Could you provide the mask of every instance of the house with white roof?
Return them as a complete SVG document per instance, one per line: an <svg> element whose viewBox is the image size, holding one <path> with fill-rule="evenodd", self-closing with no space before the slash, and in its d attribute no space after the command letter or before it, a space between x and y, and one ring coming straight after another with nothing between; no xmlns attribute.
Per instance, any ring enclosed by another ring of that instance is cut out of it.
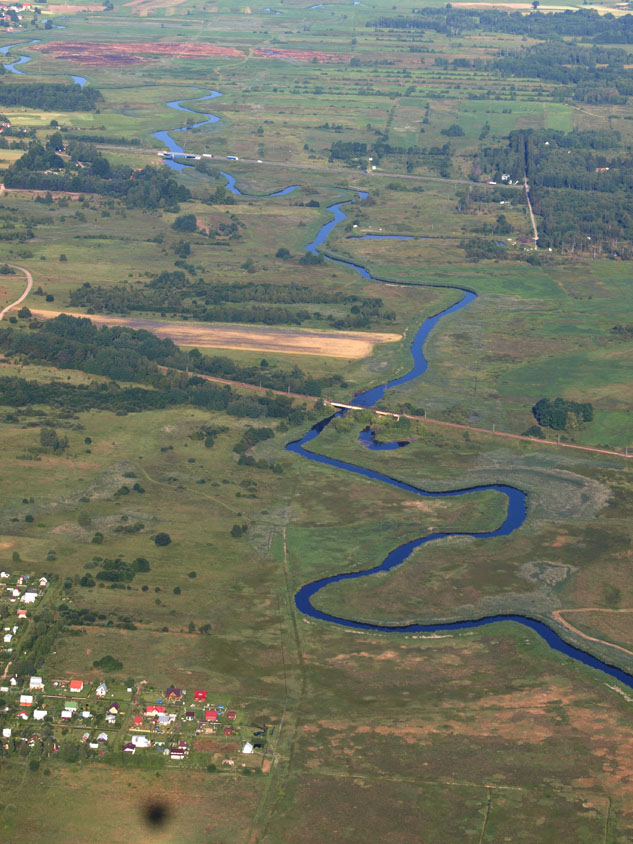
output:
<svg viewBox="0 0 633 844"><path fill-rule="evenodd" d="M100 698L105 696L107 693L107 686L105 682L101 682L97 687L95 691L96 696Z"/></svg>
<svg viewBox="0 0 633 844"><path fill-rule="evenodd" d="M151 742L149 738L144 735L133 735L131 738L131 742L135 747L142 748L146 748L151 746Z"/></svg>
<svg viewBox="0 0 633 844"><path fill-rule="evenodd" d="M44 684L42 678L38 676L31 676L29 683L29 689L33 690L44 689Z"/></svg>
<svg viewBox="0 0 633 844"><path fill-rule="evenodd" d="M31 706L33 703L33 696L31 695L22 694L21 696L20 694L20 706Z"/></svg>
<svg viewBox="0 0 633 844"><path fill-rule="evenodd" d="M34 710L33 715L34 720L38 720L39 721L44 720L47 714L47 710L43 710L38 709Z"/></svg>
<svg viewBox="0 0 633 844"><path fill-rule="evenodd" d="M244 745L242 749L242 753L247 754L251 754L253 753L254 747L251 743L247 741Z"/></svg>
<svg viewBox="0 0 633 844"><path fill-rule="evenodd" d="M21 598L21 602L29 604L35 603L38 596L38 592L34 590L26 590L24 594L23 594Z"/></svg>

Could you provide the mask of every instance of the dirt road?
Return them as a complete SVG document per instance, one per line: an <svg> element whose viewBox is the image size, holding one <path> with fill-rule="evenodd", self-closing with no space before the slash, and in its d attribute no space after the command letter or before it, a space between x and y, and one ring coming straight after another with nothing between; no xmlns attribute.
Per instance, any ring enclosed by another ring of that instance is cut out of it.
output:
<svg viewBox="0 0 633 844"><path fill-rule="evenodd" d="M33 279L31 273L27 270L25 268L13 265L9 265L15 269L19 270L25 274L27 282L25 290L18 299L13 302L0 311L0 320L2 320L5 314L15 307L22 303L28 295L32 288L33 284Z"/></svg>

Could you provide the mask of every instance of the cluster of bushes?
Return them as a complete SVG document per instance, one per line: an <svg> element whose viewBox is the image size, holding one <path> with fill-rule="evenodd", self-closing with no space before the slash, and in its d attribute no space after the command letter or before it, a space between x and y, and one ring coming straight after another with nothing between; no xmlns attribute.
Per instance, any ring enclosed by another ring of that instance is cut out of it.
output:
<svg viewBox="0 0 633 844"><path fill-rule="evenodd" d="M76 141L69 145L70 160L66 161L57 154L56 150L63 141L61 134L58 141L54 139L45 147L38 141L32 142L25 154L2 173L6 187L39 190L93 193L123 199L128 206L152 209L161 207L168 210L177 208L179 203L187 201L191 196L190 191L170 176L166 170L150 166L138 170L125 166L113 166L92 144Z"/></svg>
<svg viewBox="0 0 633 844"><path fill-rule="evenodd" d="M101 567L94 577L88 572L81 577L79 585L89 588L95 587L97 581L112 583L128 583L132 581L137 573L150 571L150 563L144 558L140 557L135 559L131 564L118 557L114 559L96 557L91 561L85 564L84 569L91 569Z"/></svg>
<svg viewBox="0 0 633 844"><path fill-rule="evenodd" d="M573 428L583 423L592 421L594 417L593 405L589 402L581 403L566 400L560 397L553 400L545 398L539 400L531 410L539 425L557 430L563 430L567 428Z"/></svg>

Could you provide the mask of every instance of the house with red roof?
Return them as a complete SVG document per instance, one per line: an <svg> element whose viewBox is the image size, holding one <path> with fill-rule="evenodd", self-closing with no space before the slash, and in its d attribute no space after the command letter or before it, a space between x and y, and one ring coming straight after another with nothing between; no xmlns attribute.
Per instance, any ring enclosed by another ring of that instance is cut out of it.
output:
<svg viewBox="0 0 633 844"><path fill-rule="evenodd" d="M210 722L217 722L218 718L218 712L212 709L205 711L205 721Z"/></svg>
<svg viewBox="0 0 633 844"><path fill-rule="evenodd" d="M194 701L204 702L207 698L207 692L204 690L195 690L194 693Z"/></svg>
<svg viewBox="0 0 633 844"><path fill-rule="evenodd" d="M71 680L69 686L70 692L81 692L84 686L83 681L79 680Z"/></svg>
<svg viewBox="0 0 633 844"><path fill-rule="evenodd" d="M134 726L141 726L143 722L143 717L139 715L135 715L137 716L134 716L133 721Z"/></svg>
<svg viewBox="0 0 633 844"><path fill-rule="evenodd" d="M235 720L236 718L236 712L234 711L228 711L226 714L227 719L230 720Z"/></svg>
<svg viewBox="0 0 633 844"><path fill-rule="evenodd" d="M225 736L228 736L233 735L235 729L231 726L225 726L223 732Z"/></svg>
<svg viewBox="0 0 633 844"><path fill-rule="evenodd" d="M165 706L159 705L155 705L151 704L146 706L144 714L147 716L152 716L165 713Z"/></svg>

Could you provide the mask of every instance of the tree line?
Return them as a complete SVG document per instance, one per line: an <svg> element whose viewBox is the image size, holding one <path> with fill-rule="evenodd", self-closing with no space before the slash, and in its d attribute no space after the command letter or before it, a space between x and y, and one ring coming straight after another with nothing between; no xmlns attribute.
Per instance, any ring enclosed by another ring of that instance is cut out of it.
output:
<svg viewBox="0 0 633 844"><path fill-rule="evenodd" d="M0 105L7 106L20 106L48 111L65 111L69 112L84 111L94 111L98 103L104 99L99 89L89 86L81 87L75 84L43 83L22 82L9 84L0 82Z"/></svg>
<svg viewBox="0 0 633 844"><path fill-rule="evenodd" d="M111 286L91 285L88 281L70 293L70 304L74 307L84 307L95 313L126 313L140 311L183 316L206 322L230 322L274 325L279 324L301 325L305 320L325 320L337 328L364 329L380 321L394 321L396 314L392 311L387 311L381 298L352 295L337 291L318 291L308 286L295 283L287 285L267 283L206 281L202 278L189 278L181 269L172 272L164 271L146 283L133 285L121 284ZM344 316L279 306L296 304L340 305L349 309Z"/></svg>
<svg viewBox="0 0 633 844"><path fill-rule="evenodd" d="M385 15L367 23L367 27L398 29L429 30L448 36L458 36L463 33L482 31L504 33L545 40L558 39L565 37L580 37L604 44L633 44L633 15L628 14L617 18L609 13L603 15L592 9L567 10L561 13L536 13L525 15L518 11L508 12L492 9L469 9L455 8L448 2L444 7L428 7L413 9L412 16L394 15Z"/></svg>
<svg viewBox="0 0 633 844"><path fill-rule="evenodd" d="M42 324L38 330L22 331L9 327L0 331L0 348L8 358L18 355L27 360L51 365L60 369L75 369L95 375L104 375L115 380L147 383L157 388L154 398L111 385L99 385L97 396L88 397L78 394L77 402L94 401L92 406L107 409L110 400L114 410L128 410L141 401L143 408L155 409L169 404L169 389L173 383L181 385L180 374L169 375L159 370L160 365L184 372L188 370L272 389L320 397L324 386L347 386L339 374L316 379L304 373L298 366L287 368L262 360L259 366L241 366L224 356L204 356L196 348L188 353L181 351L170 339L160 339L150 332L122 327L98 327L85 318L76 318L63 314ZM200 388L202 383L217 390L224 389L198 378L193 386ZM178 402L185 402L181 395ZM263 415L259 409L255 415ZM161 392L167 392L167 399Z"/></svg>

